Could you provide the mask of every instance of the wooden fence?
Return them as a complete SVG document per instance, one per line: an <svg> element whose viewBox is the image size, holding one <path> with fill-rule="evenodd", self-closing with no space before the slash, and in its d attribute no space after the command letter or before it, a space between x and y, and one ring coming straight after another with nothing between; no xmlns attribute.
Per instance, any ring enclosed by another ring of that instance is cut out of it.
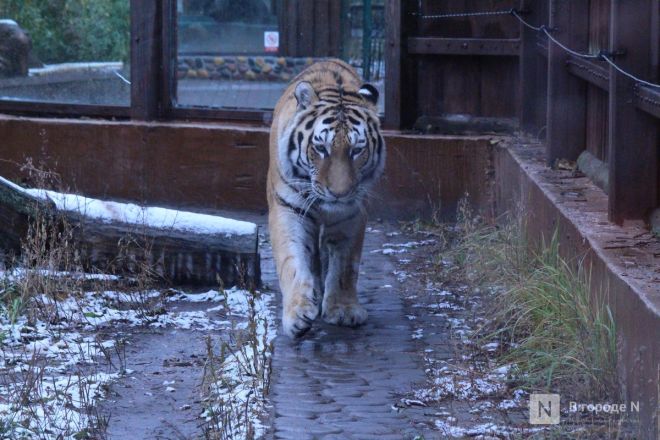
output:
<svg viewBox="0 0 660 440"><path fill-rule="evenodd" d="M393 127L411 128L420 117L457 113L503 118L516 115L523 130L545 139L548 165L552 166L559 159L576 160L585 149L607 164L609 177L609 217L618 224L627 219L646 219L660 204L660 141L659 137L660 89L631 78L627 73L650 83L659 83L660 3L656 0L477 0L469 2L459 0L423 1L388 1L388 55L386 124ZM478 14L481 12L500 12L496 14Z"/></svg>

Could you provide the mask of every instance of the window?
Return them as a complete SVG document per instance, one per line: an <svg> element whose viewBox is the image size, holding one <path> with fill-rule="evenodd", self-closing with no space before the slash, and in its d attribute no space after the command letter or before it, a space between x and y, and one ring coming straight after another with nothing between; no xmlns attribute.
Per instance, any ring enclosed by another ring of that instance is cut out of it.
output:
<svg viewBox="0 0 660 440"><path fill-rule="evenodd" d="M239 2L228 0L178 0L177 5L178 32L176 77L176 102L179 107L198 107L271 110L291 79L316 60L331 57L339 57L349 62L366 78L382 91L384 67L383 58L383 1L309 0L243 0Z"/></svg>
<svg viewBox="0 0 660 440"><path fill-rule="evenodd" d="M15 0L0 0L0 78L0 100L9 101L116 106L128 106L130 102L130 0L106 0L102 1L72 0L37 1Z"/></svg>
<svg viewBox="0 0 660 440"><path fill-rule="evenodd" d="M17 111L40 114L88 115L132 117L140 119L167 118L216 118L265 121L290 80L314 61L330 57L342 58L381 91L380 110L384 109L384 0L5 0L0 0L0 111Z"/></svg>

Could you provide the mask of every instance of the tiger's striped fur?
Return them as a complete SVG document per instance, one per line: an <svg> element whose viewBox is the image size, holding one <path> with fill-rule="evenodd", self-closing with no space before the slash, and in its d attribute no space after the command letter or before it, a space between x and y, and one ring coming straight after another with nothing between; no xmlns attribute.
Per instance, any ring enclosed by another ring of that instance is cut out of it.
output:
<svg viewBox="0 0 660 440"><path fill-rule="evenodd" d="M381 175L384 167L385 149L376 108L378 93L373 86L362 83L356 72L341 60L328 60L313 64L294 79L276 105L270 135L270 159L268 177L269 230L283 298L283 326L286 333L293 337L301 336L311 328L312 322L321 311L324 320L332 324L356 326L365 322L368 312L358 303L356 287L366 221L365 203L370 187Z"/></svg>

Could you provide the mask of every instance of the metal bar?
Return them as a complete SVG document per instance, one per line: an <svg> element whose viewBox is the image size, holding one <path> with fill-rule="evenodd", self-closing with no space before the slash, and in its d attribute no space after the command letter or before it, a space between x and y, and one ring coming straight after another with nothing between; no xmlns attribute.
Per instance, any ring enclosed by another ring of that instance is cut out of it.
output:
<svg viewBox="0 0 660 440"><path fill-rule="evenodd" d="M407 38L407 49L410 54L421 55L470 55L493 56L518 56L520 47L520 39L497 39L475 38L450 38L428 37Z"/></svg>
<svg viewBox="0 0 660 440"><path fill-rule="evenodd" d="M607 92L609 88L609 73L608 69L592 61L570 55L566 61L566 66L569 72L573 75L584 80L589 83Z"/></svg>
<svg viewBox="0 0 660 440"><path fill-rule="evenodd" d="M177 69L178 57L177 46L178 42L177 33L178 28L177 13L177 0L163 0L162 21L162 69L160 93L160 116L164 117L170 113L172 109L176 104L177 92Z"/></svg>
<svg viewBox="0 0 660 440"><path fill-rule="evenodd" d="M50 116L63 116L80 117L84 116L113 117L126 118L130 116L130 108L126 106L113 106L103 105L81 104L52 103L28 101L13 101L0 101L0 112L29 115Z"/></svg>
<svg viewBox="0 0 660 440"><path fill-rule="evenodd" d="M363 18L362 41L363 75L365 81L370 81L371 77L371 49L372 27L372 15L371 0L363 0Z"/></svg>
<svg viewBox="0 0 660 440"><path fill-rule="evenodd" d="M179 120L217 120L228 121L251 122L257 122L268 126L272 120L272 111L268 110L231 109L229 108L208 108L186 107L176 107L171 109L167 117Z"/></svg>

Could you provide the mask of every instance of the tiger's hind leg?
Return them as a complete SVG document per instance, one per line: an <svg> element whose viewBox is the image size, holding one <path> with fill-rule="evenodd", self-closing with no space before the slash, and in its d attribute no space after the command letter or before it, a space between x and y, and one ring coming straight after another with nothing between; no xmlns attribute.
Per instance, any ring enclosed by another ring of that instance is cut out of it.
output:
<svg viewBox="0 0 660 440"><path fill-rule="evenodd" d="M305 334L311 327L314 320L318 316L321 299L318 280L320 273L318 258L318 229L313 220L307 217L301 217L280 205L271 207L269 214L269 224L272 247L283 298L283 313L282 317L284 332L291 337L299 337Z"/></svg>
<svg viewBox="0 0 660 440"><path fill-rule="evenodd" d="M367 310L358 303L357 290L357 282L366 222L362 215L357 220L336 226L333 231L323 231L321 238L321 252L326 254L322 257L326 262L322 315L324 321L334 325L357 326L367 321Z"/></svg>

